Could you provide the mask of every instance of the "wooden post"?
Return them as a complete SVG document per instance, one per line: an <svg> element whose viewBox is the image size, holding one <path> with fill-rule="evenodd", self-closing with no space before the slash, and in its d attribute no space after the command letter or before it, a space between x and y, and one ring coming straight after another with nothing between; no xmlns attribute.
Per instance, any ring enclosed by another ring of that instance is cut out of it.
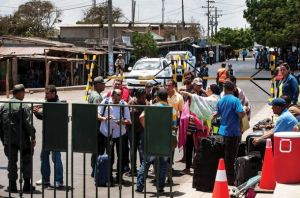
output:
<svg viewBox="0 0 300 198"><path fill-rule="evenodd" d="M98 72L97 76L100 76L101 74L101 63L100 59L101 55L98 55Z"/></svg>
<svg viewBox="0 0 300 198"><path fill-rule="evenodd" d="M10 74L10 63L9 58L7 58L6 65L6 97L9 98L9 90L10 86L9 84L10 78L9 80Z"/></svg>
<svg viewBox="0 0 300 198"><path fill-rule="evenodd" d="M13 85L18 84L18 77L17 79L18 71L18 66L17 59L18 58L14 57L12 59L12 79Z"/></svg>
<svg viewBox="0 0 300 198"><path fill-rule="evenodd" d="M71 72L70 70L71 80L71 85L69 86L73 86L74 85L74 81L73 74L74 76L73 68L74 62L71 62L71 67L70 68ZM76 60L76 62L77 62L77 61Z"/></svg>
<svg viewBox="0 0 300 198"><path fill-rule="evenodd" d="M45 66L46 66L45 70L46 68L46 77L45 86L46 88L49 84L49 79L50 69L50 65L52 61L47 61L49 62L46 62Z"/></svg>
<svg viewBox="0 0 300 198"><path fill-rule="evenodd" d="M81 85L85 84L84 83L85 67L85 64L82 64L82 74L81 78L80 82L81 80Z"/></svg>

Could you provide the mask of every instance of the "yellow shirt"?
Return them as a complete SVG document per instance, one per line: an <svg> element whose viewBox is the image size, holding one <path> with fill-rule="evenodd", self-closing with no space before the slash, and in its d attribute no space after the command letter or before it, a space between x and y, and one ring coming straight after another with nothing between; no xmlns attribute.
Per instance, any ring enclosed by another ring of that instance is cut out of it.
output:
<svg viewBox="0 0 300 198"><path fill-rule="evenodd" d="M182 95L181 96L178 92L174 91L176 92L172 95L174 96L168 97L168 104L174 108L176 112L176 113L178 119L180 115L180 111L182 111L183 110L184 102Z"/></svg>

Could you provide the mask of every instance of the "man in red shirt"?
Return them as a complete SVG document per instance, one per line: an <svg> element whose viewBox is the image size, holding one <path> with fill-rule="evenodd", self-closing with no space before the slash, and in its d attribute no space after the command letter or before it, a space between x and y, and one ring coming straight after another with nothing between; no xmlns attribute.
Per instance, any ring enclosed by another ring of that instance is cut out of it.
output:
<svg viewBox="0 0 300 198"><path fill-rule="evenodd" d="M130 99L130 93L129 89L125 86L122 86L123 81L121 80L123 79L115 79L113 85L113 90L118 89L120 89L122 94L122 95L121 99L128 103ZM111 91L108 92L106 97L110 97L111 95Z"/></svg>

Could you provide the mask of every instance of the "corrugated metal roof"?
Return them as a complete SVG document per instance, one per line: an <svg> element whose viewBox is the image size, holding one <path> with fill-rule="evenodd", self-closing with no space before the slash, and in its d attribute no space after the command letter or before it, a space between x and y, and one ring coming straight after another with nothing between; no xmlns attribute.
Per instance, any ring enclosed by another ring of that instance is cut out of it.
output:
<svg viewBox="0 0 300 198"><path fill-rule="evenodd" d="M23 59L35 60L39 60L44 61L46 59L51 61L68 62L82 62L83 64L84 60L85 59L72 58L58 57L52 56L38 55L34 55L30 56L24 55L26 56L18 56L18 58Z"/></svg>
<svg viewBox="0 0 300 198"><path fill-rule="evenodd" d="M53 41L36 37L20 37L8 35L3 35L5 36L1 36L0 39L5 40L19 41L22 42L33 43L48 46L65 47L73 47L74 45L75 44L64 43L57 41Z"/></svg>
<svg viewBox="0 0 300 198"><path fill-rule="evenodd" d="M108 54L106 51L91 50L87 48L79 47L62 47L64 48L56 47L47 48L50 49L48 50L59 51L68 52L72 53L89 54L97 55Z"/></svg>
<svg viewBox="0 0 300 198"><path fill-rule="evenodd" d="M44 51L45 47L25 47L21 46L23 47L0 47L0 56L11 55L26 55L41 54L39 55L44 54Z"/></svg>

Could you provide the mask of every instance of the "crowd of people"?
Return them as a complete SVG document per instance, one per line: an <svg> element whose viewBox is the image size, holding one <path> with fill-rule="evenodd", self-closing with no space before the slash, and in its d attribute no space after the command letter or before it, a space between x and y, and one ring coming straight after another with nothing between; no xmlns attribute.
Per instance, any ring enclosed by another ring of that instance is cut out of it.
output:
<svg viewBox="0 0 300 198"><path fill-rule="evenodd" d="M109 169L110 181L107 185L113 185L117 178L121 182L124 174L137 177L136 191L141 193L144 189L144 182L150 166L158 158L160 167L154 167L154 172L158 174L158 192L164 192L165 180L171 181L170 166L173 162L171 156L161 157L144 155L144 130L145 106L151 105L158 106L173 106L172 121L172 144L173 156L176 146L183 154L180 162L185 162L185 168L180 174L191 174L194 153L199 146L199 137L205 137L217 134L223 138L225 165L229 185L234 183L234 164L243 132L242 119L251 120L251 106L243 90L237 86L232 66L222 63L219 70L216 83L208 85L204 78L206 74L199 77L190 72L185 72L183 87L178 87L175 80L167 80L164 86L154 86L149 81L145 86L131 93L120 79L116 79L113 84L112 90L105 92L106 86L104 79L100 76L93 79L94 90L89 94L88 103L98 105L98 118L99 122L98 141L98 151L91 156L92 178L96 173L95 168L98 155L110 154L109 161L110 165ZM32 170L31 157L35 143L35 129L32 124L32 118L30 114L30 108L24 104L21 109L18 103L6 103L0 107L1 119L1 138L8 161L8 176L9 182L8 191L17 192L16 181L18 177L17 172L18 151L22 151L20 156L23 164L21 169L24 180L23 192L28 192L35 189L31 182ZM279 97L271 101L273 112L279 116L275 126L261 136L256 138L252 142L254 146L260 146L268 138L278 131L284 131L299 130L298 120L300 120L300 109L297 105L299 92L298 83L294 76L290 74L289 64L283 63L279 66L282 77L279 83ZM36 182L36 185L50 186L50 166L49 157L52 153L52 160L55 165L55 187L63 187L63 169L60 152L41 150L41 173L42 179ZM55 85L50 85L44 89L46 102L59 102ZM24 85L15 85L13 89L13 97L10 102L19 102L23 100L25 95ZM35 107L32 112L38 119L43 120L43 110ZM116 177L113 176L113 166L116 158L117 170ZM218 130L214 132L212 124L219 120ZM139 165L137 155L139 154Z"/></svg>

